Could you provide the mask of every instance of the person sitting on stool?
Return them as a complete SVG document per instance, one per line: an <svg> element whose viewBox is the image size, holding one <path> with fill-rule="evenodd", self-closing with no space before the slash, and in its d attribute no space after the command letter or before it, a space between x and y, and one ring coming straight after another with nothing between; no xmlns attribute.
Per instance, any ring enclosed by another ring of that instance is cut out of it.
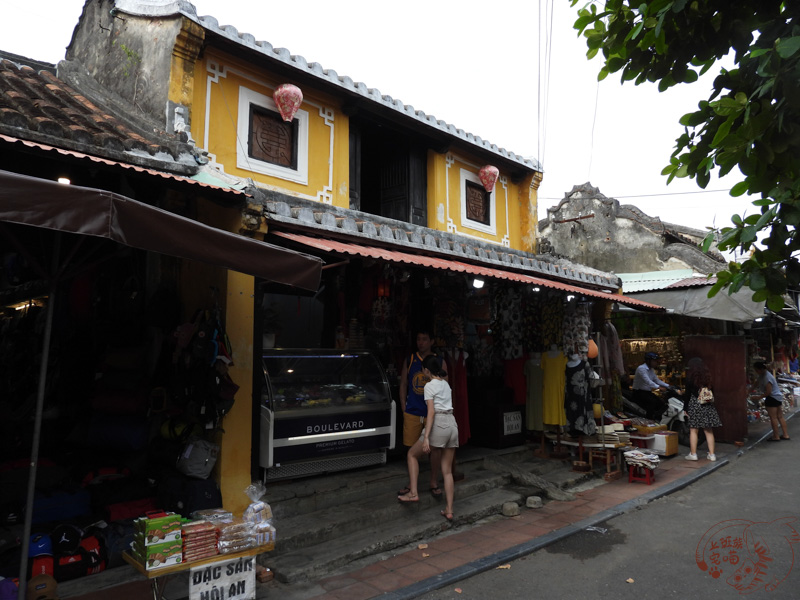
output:
<svg viewBox="0 0 800 600"><path fill-rule="evenodd" d="M660 380L657 376L654 368L659 358L658 354L654 352L646 352L644 363L636 368L633 384L633 401L645 411L648 419L659 421L667 406L667 402L658 397L654 392L660 388L672 389L670 385Z"/></svg>

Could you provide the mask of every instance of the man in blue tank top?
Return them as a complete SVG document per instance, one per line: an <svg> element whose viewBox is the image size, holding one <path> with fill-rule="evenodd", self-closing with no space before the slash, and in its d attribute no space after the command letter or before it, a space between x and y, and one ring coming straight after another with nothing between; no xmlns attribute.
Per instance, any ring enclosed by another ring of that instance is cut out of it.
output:
<svg viewBox="0 0 800 600"><path fill-rule="evenodd" d="M424 387L428 380L422 372L422 362L427 355L436 354L432 351L433 343L432 334L428 330L420 329L417 334L416 339L417 351L404 361L399 384L399 391L400 401L403 413L403 444L410 448L419 438L423 430L425 417L427 413L427 406L424 399ZM439 449L432 449L431 462L431 493L435 496L440 496L442 492L438 486L439 466L440 461L439 457L432 454ZM399 496L408 493L408 488L399 491ZM442 366L446 371L446 365L443 361Z"/></svg>

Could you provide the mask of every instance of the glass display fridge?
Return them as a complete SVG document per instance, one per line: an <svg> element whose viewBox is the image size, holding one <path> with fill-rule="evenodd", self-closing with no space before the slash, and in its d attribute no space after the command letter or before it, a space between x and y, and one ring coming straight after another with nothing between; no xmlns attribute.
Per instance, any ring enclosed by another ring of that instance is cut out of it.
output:
<svg viewBox="0 0 800 600"><path fill-rule="evenodd" d="M263 385L261 397L260 436L260 465L264 470L264 480L283 479L386 463L386 451L395 447L395 405L385 373L374 355L364 351L274 349L263 352Z"/></svg>

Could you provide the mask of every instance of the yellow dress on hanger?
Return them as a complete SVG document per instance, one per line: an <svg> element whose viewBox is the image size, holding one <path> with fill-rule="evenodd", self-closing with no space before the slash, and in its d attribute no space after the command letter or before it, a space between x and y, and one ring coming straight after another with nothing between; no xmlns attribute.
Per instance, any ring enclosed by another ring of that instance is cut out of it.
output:
<svg viewBox="0 0 800 600"><path fill-rule="evenodd" d="M543 424L563 426L567 423L564 405L566 377L565 373L567 358L560 350L557 354L551 356L551 352L542 353L541 367L544 372L543 391Z"/></svg>

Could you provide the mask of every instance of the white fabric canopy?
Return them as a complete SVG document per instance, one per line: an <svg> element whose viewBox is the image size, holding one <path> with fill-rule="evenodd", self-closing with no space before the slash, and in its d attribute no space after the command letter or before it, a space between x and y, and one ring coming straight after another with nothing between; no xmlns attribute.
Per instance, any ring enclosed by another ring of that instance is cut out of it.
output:
<svg viewBox="0 0 800 600"><path fill-rule="evenodd" d="M666 289L656 291L637 293L626 293L627 296L662 306L678 314L687 316L723 320L737 322L749 322L764 315L765 302L755 302L751 299L753 291L748 288L744 288L730 296L725 289L712 298L707 297L711 286L693 286L693 287Z"/></svg>

